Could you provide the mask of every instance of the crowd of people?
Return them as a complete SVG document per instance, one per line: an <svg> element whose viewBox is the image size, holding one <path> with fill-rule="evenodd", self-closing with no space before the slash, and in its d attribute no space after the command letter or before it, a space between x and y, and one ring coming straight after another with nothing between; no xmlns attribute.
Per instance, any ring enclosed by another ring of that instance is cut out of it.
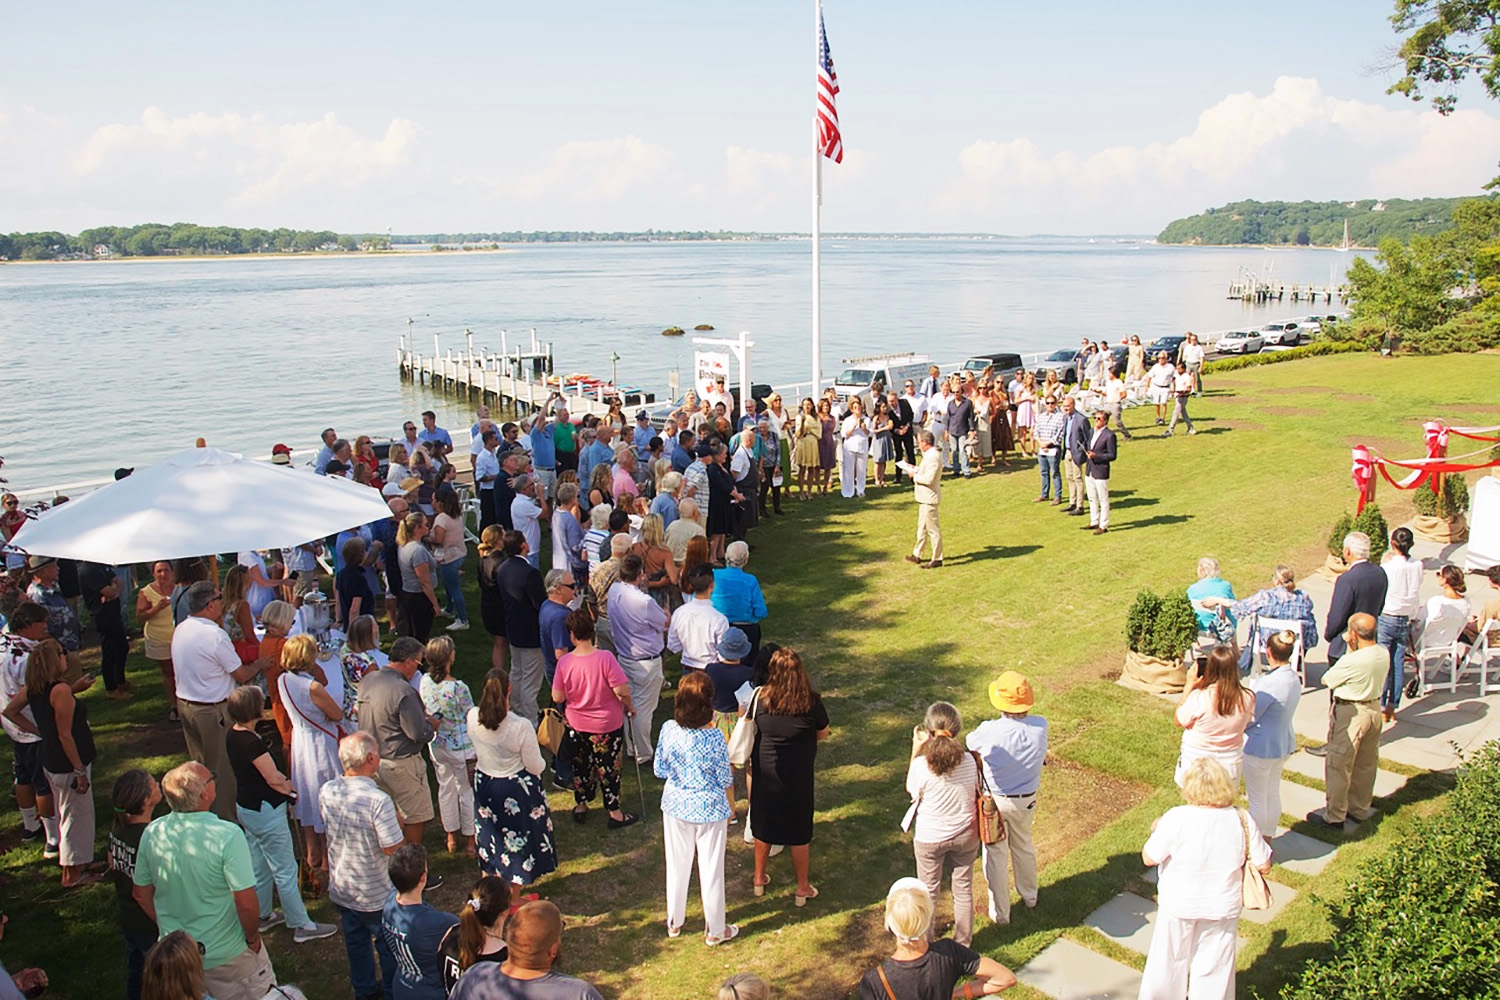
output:
<svg viewBox="0 0 1500 1000"><path fill-rule="evenodd" d="M1043 501L1109 530L1108 482L1126 380L1155 382L1136 340L1122 354L1085 344L1093 417L1053 373L1002 383L983 371L853 396L803 400L794 415L776 394L738 414L722 388L688 400L657 429L643 410L630 427L621 408L574 422L559 396L526 421L496 423L482 406L469 434L478 517L478 622L491 637L489 668L475 691L456 674L453 638L433 631L471 628L462 580L470 554L452 435L425 412L379 460L370 438L326 432L313 469L380 489L391 517L280 551L152 563L150 581L135 591L133 569L33 556L8 574L0 684L25 840L41 840L69 890L112 879L128 961L127 997L262 1000L277 983L266 936L285 926L294 945L342 934L355 998L595 997L594 988L557 972L561 916L529 888L558 870L569 838L554 828L548 788L572 793L572 821L586 825L598 800L609 832L640 823L623 789L627 759L662 779L666 936L682 936L692 869L697 866L707 947L733 941L723 872L733 826L752 847L754 897L776 884L771 859L786 853L795 907L817 899L811 851L817 752L833 723L801 654L762 635L769 608L750 566L750 532L782 511L783 491L804 501L828 493L835 468L846 499L910 475L920 511L913 563L940 568L942 473L965 478L1016 453L1037 459ZM1161 868L1162 908L1142 996L1233 995L1234 924L1245 857L1264 869L1280 815L1279 782L1301 686L1293 655L1319 642L1311 602L1281 566L1266 589L1240 601L1207 558L1189 594L1212 646L1191 673L1175 718L1184 730L1176 776L1186 802L1155 825L1143 857ZM984 865L989 921L1009 924L1014 896L1033 909L1040 893L1032 836L1048 735L1027 678L1005 671L987 689L996 714L963 738L958 709L938 701L914 730L907 784L916 876L891 886L885 916L897 948L860 983L861 997L980 995L1008 989L1015 976L973 950L975 861ZM1334 826L1368 817L1381 715L1399 700L1413 625L1468 621L1462 574L1443 569L1444 594L1417 612L1410 533L1398 528L1386 566L1362 568L1369 540L1351 533L1329 622L1331 712L1327 809L1308 819ZM116 779L107 860L97 859L92 778L97 752L89 719L80 603L97 638L107 695L124 700L131 609L189 759L160 778L131 767ZM441 822L449 854L472 857L476 876L457 916L434 909L422 896L444 882L427 864L426 825ZM309 609L329 582L336 653L319 644ZM1234 624L1248 615L1300 622L1296 631L1263 628L1239 651ZM946 870L953 902L952 939L937 939L934 912ZM719 993L745 1000L768 995L764 981L742 974ZM338 924L313 921L305 900L327 894ZM984 801L999 815L1000 838L982 839ZM1174 425L1201 376L1185 369ZM673 701L670 720L652 722L664 691ZM681 661L675 684L667 680L666 653ZM1250 809L1231 808L1242 777Z"/></svg>

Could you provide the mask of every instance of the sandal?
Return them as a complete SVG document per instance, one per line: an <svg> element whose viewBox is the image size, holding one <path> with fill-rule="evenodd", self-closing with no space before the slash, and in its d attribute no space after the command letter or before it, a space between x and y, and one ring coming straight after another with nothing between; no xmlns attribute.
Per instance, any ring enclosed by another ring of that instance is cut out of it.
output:
<svg viewBox="0 0 1500 1000"><path fill-rule="evenodd" d="M586 805L581 807L577 807L571 812L575 823L582 824L586 822L589 810Z"/></svg>
<svg viewBox="0 0 1500 1000"><path fill-rule="evenodd" d="M630 826L638 822L639 817L633 814L624 813L620 819L610 817L607 824L609 830L618 829Z"/></svg>
<svg viewBox="0 0 1500 1000"><path fill-rule="evenodd" d="M805 895L800 892L795 893L795 905L798 907L803 907L809 899L817 898L819 893L816 887L810 885L811 892Z"/></svg>
<svg viewBox="0 0 1500 1000"><path fill-rule="evenodd" d="M704 943L708 946L713 947L731 940L738 936L739 930L738 925L726 925L724 932L721 936L710 935L706 935Z"/></svg>
<svg viewBox="0 0 1500 1000"><path fill-rule="evenodd" d="M757 897L763 897L766 886L770 884L771 880L768 874L764 881L759 881L752 878L753 890L753 895Z"/></svg>
<svg viewBox="0 0 1500 1000"><path fill-rule="evenodd" d="M63 883L62 887L67 890L85 888L101 881L102 877L100 874L93 872L86 872L79 876L77 880L71 883Z"/></svg>
<svg viewBox="0 0 1500 1000"><path fill-rule="evenodd" d="M680 937L682 930L682 925L678 925L674 926L668 923L667 928L667 936L672 939Z"/></svg>

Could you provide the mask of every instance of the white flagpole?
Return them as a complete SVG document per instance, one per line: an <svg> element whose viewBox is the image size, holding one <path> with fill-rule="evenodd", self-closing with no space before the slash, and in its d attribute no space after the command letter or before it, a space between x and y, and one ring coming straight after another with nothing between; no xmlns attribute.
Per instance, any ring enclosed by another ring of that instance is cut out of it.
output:
<svg viewBox="0 0 1500 1000"><path fill-rule="evenodd" d="M821 165L822 157L818 116L817 93L815 89L814 120L814 161L812 207L812 317L811 364L812 390L810 394L815 400L819 397L821 385L821 328L820 220L821 198ZM821 59L821 0L814 0L814 31L815 67Z"/></svg>

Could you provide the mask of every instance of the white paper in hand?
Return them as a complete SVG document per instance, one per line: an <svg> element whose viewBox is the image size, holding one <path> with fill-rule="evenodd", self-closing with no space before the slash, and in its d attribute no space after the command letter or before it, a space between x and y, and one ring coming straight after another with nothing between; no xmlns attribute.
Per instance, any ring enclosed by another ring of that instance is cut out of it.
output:
<svg viewBox="0 0 1500 1000"><path fill-rule="evenodd" d="M735 697L741 711L747 708L751 700L754 690L751 684L747 680L735 693Z"/></svg>

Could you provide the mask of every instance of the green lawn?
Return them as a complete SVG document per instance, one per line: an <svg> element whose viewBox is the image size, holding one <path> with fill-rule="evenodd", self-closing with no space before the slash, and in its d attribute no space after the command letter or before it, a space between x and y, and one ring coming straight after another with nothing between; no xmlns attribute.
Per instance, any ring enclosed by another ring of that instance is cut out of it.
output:
<svg viewBox="0 0 1500 1000"><path fill-rule="evenodd" d="M833 735L821 750L813 879L823 894L803 910L793 909L791 868L785 857L772 861L772 887L761 900L750 894L750 855L734 831L727 866L730 919L743 929L739 941L709 951L695 932L670 942L664 934L663 870L656 780L645 775L651 822L611 834L601 822L557 825L562 869L537 887L567 914L566 967L614 998L701 997L732 971L758 970L785 996L845 996L887 943L878 909L891 880L914 871L909 843L899 829L910 727L936 697L954 701L970 725L989 714L983 686L991 676L1010 667L1030 674L1053 736L1036 831L1043 864L1041 905L1000 929L980 917L975 946L1015 968L1063 933L1104 951L1102 940L1079 927L1087 913L1125 887L1141 890L1139 851L1152 819L1177 801L1170 775L1179 739L1165 702L1113 684L1123 653L1123 612L1138 589L1186 586L1199 556L1213 553L1239 591L1258 587L1278 561L1308 573L1324 560L1323 541L1336 514L1353 506L1348 447L1357 441L1389 447L1394 458L1421 453L1420 422L1440 415L1461 423L1493 423L1500 356L1382 359L1364 355L1317 358L1208 377L1209 396L1193 402L1200 433L1162 441L1141 409L1127 415L1138 439L1122 443L1113 481L1114 526L1104 538L1077 530L1080 520L1031 501L1039 490L1034 462L945 486L945 567L932 573L903 562L916 522L909 491L888 489L860 503L831 498L785 504L787 515L756 531L751 568L762 579L771 611L766 638L800 648L833 716ZM12 968L39 963L50 970L57 997L113 996L124 969L108 889L64 894L35 846L18 847L14 806L0 810L0 898L14 919L0 952ZM1319 948L1327 933L1320 898L1335 898L1357 859L1376 851L1441 801L1444 779L1418 776L1387 812L1315 881L1281 873L1301 894L1269 928L1251 928L1241 961L1244 981L1269 993ZM141 761L160 771L181 759L181 737L169 726L146 662L134 657L131 672L143 696L124 704L89 696L101 753L97 784L104 796L119 769ZM278 972L319 1000L350 995L340 940L295 947L280 929L268 937ZM488 637L477 626L459 637L459 674L474 683L488 667ZM449 884L432 901L455 909L472 871L463 859L434 855ZM1409 509L1387 489L1379 496L1394 525ZM634 773L626 772L626 802L638 802ZM443 836L434 823L428 849L440 851ZM702 917L690 894L688 930ZM552 795L553 810L565 812L570 796ZM320 900L314 916L330 919L330 907Z"/></svg>

